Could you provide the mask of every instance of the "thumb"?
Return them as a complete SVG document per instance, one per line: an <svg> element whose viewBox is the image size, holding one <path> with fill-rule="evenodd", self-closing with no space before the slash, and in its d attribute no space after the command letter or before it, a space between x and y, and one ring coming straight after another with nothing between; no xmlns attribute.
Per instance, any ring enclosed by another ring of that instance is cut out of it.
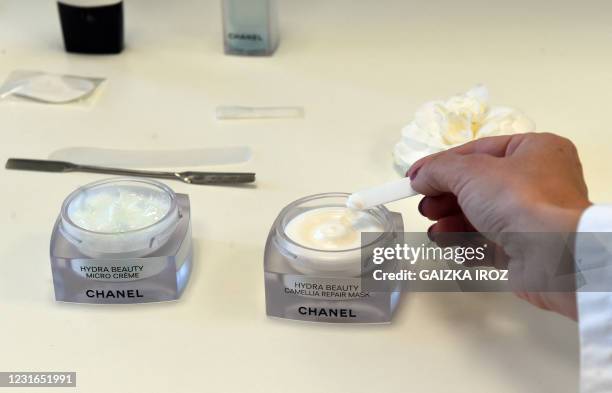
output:
<svg viewBox="0 0 612 393"><path fill-rule="evenodd" d="M465 155L450 151L446 151L435 155L421 165L416 172L412 173L412 186L415 191L427 196L437 196L446 193L452 193L458 197L466 185L473 179L483 175L483 173L489 172L496 163L498 159L492 156L485 154L471 154Z"/></svg>

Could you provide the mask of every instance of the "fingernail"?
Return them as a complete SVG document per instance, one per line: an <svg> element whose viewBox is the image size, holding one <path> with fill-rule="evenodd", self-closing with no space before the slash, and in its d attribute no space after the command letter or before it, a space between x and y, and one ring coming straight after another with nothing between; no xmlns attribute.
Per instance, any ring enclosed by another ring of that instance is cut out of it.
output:
<svg viewBox="0 0 612 393"><path fill-rule="evenodd" d="M417 168L410 176L411 181L414 181L420 169L421 168Z"/></svg>
<svg viewBox="0 0 612 393"><path fill-rule="evenodd" d="M423 206L425 199L426 198L422 198L419 203L418 206L418 210L421 215L425 216L424 212L423 211Z"/></svg>

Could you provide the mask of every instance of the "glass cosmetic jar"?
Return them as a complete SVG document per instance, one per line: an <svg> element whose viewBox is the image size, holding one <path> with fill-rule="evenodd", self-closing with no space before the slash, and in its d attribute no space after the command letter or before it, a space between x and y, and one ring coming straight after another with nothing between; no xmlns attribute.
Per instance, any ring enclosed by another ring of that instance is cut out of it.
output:
<svg viewBox="0 0 612 393"><path fill-rule="evenodd" d="M383 205L361 212L353 212L345 207L349 193L328 193L305 197L290 204L282 210L273 225L268 237L264 257L266 299L267 315L275 317L307 321L353 323L379 323L390 322L400 297L399 289L372 292L362 286L362 275L369 264L363 262L370 259L372 248L396 243L397 236L403 232L403 222L401 214L388 211ZM364 244L362 240L367 232L369 241Z"/></svg>
<svg viewBox="0 0 612 393"><path fill-rule="evenodd" d="M51 241L51 261L56 300L70 302L93 303L136 303L174 300L179 298L187 283L191 270L192 250L189 197L183 194L176 194L168 187L158 181L126 178L114 178L91 183L76 190L65 199L53 230Z"/></svg>

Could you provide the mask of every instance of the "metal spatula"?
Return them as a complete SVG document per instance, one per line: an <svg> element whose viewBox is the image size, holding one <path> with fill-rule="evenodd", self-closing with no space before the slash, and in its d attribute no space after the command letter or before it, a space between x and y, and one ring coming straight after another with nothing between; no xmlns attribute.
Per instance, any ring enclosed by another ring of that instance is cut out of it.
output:
<svg viewBox="0 0 612 393"><path fill-rule="evenodd" d="M18 170L43 171L48 172L82 172L108 174L127 176L156 178L174 180L179 180L188 184L207 185L234 184L251 183L255 181L255 173L210 172L197 172L193 171L179 172L167 172L157 171L135 170L82 165L61 161L10 158L5 165L5 169Z"/></svg>

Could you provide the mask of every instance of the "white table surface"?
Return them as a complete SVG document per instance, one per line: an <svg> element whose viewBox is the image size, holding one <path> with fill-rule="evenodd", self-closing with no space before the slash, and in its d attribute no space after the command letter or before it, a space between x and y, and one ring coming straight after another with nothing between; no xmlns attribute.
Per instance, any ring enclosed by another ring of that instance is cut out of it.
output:
<svg viewBox="0 0 612 393"><path fill-rule="evenodd" d="M612 3L608 1L421 1L281 0L282 43L275 57L267 58L230 57L222 55L219 1L127 0L127 49L119 56L81 56L64 53L55 4L47 0L0 0L0 78L17 68L108 77L108 83L92 107L82 108L0 102L0 160L13 156L45 158L56 149L73 146L143 149L173 149L243 145L252 146L254 157L246 164L208 168L257 171L257 189L201 187L170 183L174 190L191 194L196 263L190 284L180 302L125 306L92 306L54 302L48 252L51 227L64 197L78 186L103 177L98 175L32 173L0 170L1 239L0 254L0 371L31 370L77 370L79 391L88 392L498 392L575 392L578 384L578 344L576 324L552 313L542 312L508 294L407 294L393 323L387 326L312 325L266 318L264 304L263 247L270 225L284 204L311 193L352 190L395 178L390 159L391 148L420 102L465 90L479 81L489 85L495 103L519 107L536 120L539 130L554 131L577 142L594 202L612 201L609 115L612 111ZM304 105L306 118L296 120L221 122L214 120L214 108L220 104L269 105ZM429 224L416 213L417 199L389 206L404 214L407 230L424 232Z"/></svg>

